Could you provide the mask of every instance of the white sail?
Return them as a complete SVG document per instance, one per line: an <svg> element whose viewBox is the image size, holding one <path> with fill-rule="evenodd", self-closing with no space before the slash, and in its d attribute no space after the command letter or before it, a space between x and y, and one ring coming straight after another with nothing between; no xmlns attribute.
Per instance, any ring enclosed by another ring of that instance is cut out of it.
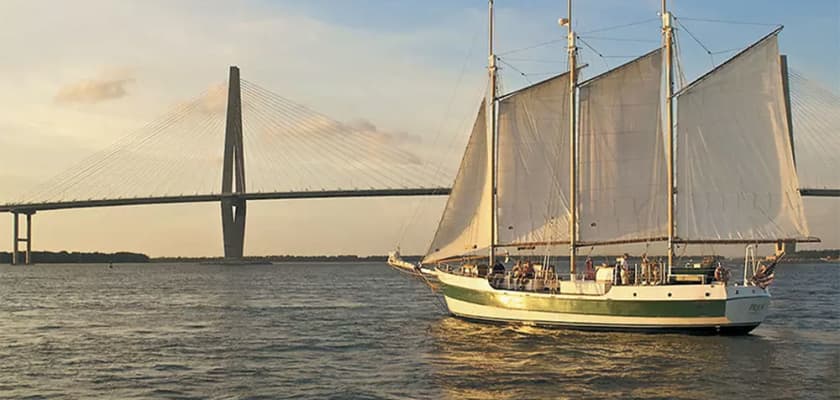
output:
<svg viewBox="0 0 840 400"><path fill-rule="evenodd" d="M808 232L793 162L785 110L777 38L774 33L689 86L678 95L677 179L676 222L678 239L688 241L749 241L804 238Z"/></svg>
<svg viewBox="0 0 840 400"><path fill-rule="evenodd" d="M490 178L488 158L490 150L487 141L485 102L483 101L480 108L450 195L431 246L422 263L426 264L433 263L448 258L472 254L485 249L489 249L491 242L491 200L489 192Z"/></svg>
<svg viewBox="0 0 840 400"><path fill-rule="evenodd" d="M579 237L582 242L601 243L663 239L667 235L667 182L664 141L660 120L662 53L659 49L582 84L580 88L579 119Z"/></svg>
<svg viewBox="0 0 840 400"><path fill-rule="evenodd" d="M499 101L498 144L498 181L497 185L498 217L498 241L500 245L526 245L568 241L569 187L568 167L569 163L569 94L569 74L563 74L509 95Z"/></svg>

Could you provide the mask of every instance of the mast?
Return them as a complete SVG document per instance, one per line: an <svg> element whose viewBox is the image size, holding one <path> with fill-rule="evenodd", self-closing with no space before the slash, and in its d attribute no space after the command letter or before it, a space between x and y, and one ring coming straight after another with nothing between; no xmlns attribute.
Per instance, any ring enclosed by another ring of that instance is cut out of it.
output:
<svg viewBox="0 0 840 400"><path fill-rule="evenodd" d="M495 33L494 20L494 0L489 0L489 27L488 31L489 49L488 61L489 83L489 101L486 102L488 123L487 127L488 159L490 175L489 195L490 199L490 233L489 260L488 264L491 269L495 262L496 224L496 117L497 75L496 58L494 52L494 37Z"/></svg>
<svg viewBox="0 0 840 400"><path fill-rule="evenodd" d="M671 16L667 9L667 0L662 0L662 30L665 52L665 80L666 94L665 92L666 109L665 118L666 122L667 144L667 165L668 197L667 202L668 224L668 276L670 276L671 269L674 259L675 221L674 215L675 211L675 198L676 190L675 186L674 161L674 141L673 118L673 96L674 92L673 83L673 68L672 63L673 57Z"/></svg>
<svg viewBox="0 0 840 400"><path fill-rule="evenodd" d="M572 26L572 0L568 0L567 5L567 18L560 20L560 25L566 25L568 33L568 51L569 73L570 84L569 85L569 127L570 161L569 175L570 185L570 205L569 228L569 257L570 273L573 280L576 272L575 262L577 242L577 175L578 165L576 131L576 91L577 87L576 54L576 38Z"/></svg>

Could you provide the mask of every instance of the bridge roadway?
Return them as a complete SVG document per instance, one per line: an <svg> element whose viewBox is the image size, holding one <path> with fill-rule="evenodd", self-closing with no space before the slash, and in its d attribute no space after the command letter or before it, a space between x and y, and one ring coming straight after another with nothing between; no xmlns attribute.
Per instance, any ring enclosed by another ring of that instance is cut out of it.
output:
<svg viewBox="0 0 840 400"><path fill-rule="evenodd" d="M79 200L38 203L15 203L0 205L0 212L14 212L24 214L29 212L38 211L102 207L186 203L215 202L228 199L235 200L272 200L295 199L332 198L372 197L442 196L450 195L451 188L444 187L432 188L374 189L350 190L294 191L286 192L269 192L218 194L188 195L149 197L85 200ZM799 190L802 196L815 197L840 197L840 189L808 189L804 188Z"/></svg>
<svg viewBox="0 0 840 400"><path fill-rule="evenodd" d="M442 196L450 194L451 189L446 187L433 188L372 189L350 190L295 191L287 192L269 192L214 194L149 197L109 199L61 201L57 202L6 204L0 206L0 212L8 212L24 214L39 211L86 208L124 206L210 202L218 202L224 200L271 200L294 199L384 197L431 196Z"/></svg>

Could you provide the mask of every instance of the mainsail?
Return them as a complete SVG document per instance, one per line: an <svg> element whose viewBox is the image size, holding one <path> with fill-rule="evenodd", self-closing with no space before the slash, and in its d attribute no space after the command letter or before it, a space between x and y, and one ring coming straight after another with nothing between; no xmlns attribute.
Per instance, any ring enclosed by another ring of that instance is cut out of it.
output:
<svg viewBox="0 0 840 400"><path fill-rule="evenodd" d="M582 242L597 244L638 241L661 240L667 236L667 183L664 140L659 116L661 100L662 49L657 50L583 83L579 93L579 160L580 176L578 189L579 197L579 237Z"/></svg>
<svg viewBox="0 0 840 400"><path fill-rule="evenodd" d="M429 250L423 261L424 264L434 263L448 258L471 254L490 247L492 242L490 220L491 200L489 192L490 179L489 162L490 146L487 142L485 102L482 101L467 147L436 233Z"/></svg>
<svg viewBox="0 0 840 400"><path fill-rule="evenodd" d="M797 176L794 168L784 102L777 37L775 32L687 87L678 94L676 227L679 240L688 242L695 241L764 241L805 238L808 233Z"/></svg>
<svg viewBox="0 0 840 400"><path fill-rule="evenodd" d="M498 182L497 186L498 216L498 241L500 246L526 246L568 241L569 189L568 169L569 151L568 135L569 117L569 76L567 72L505 96L499 101L498 144Z"/></svg>

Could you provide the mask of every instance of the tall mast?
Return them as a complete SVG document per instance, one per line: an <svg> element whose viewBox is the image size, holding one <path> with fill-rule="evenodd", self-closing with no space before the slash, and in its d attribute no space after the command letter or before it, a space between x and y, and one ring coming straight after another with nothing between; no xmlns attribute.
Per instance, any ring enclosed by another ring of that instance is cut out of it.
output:
<svg viewBox="0 0 840 400"><path fill-rule="evenodd" d="M576 55L577 51L576 42L576 36L573 30L572 23L572 0L568 0L567 7L567 18L559 20L561 25L566 25L568 33L568 55L570 80L569 89L569 105L570 109L569 116L570 172L570 203L569 232L570 254L569 258L570 272L573 280L576 272L575 264L577 240L577 173L578 165L576 131L576 92L577 86Z"/></svg>
<svg viewBox="0 0 840 400"><path fill-rule="evenodd" d="M673 58L671 14L667 10L667 0L662 0L662 30L666 61L665 70L666 90L665 97L666 105L665 120L667 132L667 158L668 204L667 208L668 216L668 273L669 277L674 258L675 220L674 216L675 210L675 197L674 150L673 109L673 95L674 91L673 82L673 69L672 62Z"/></svg>
<svg viewBox="0 0 840 400"><path fill-rule="evenodd" d="M495 263L496 223L496 118L497 76L496 57L494 53L494 37L495 33L494 24L494 0L489 0L489 27L488 31L489 47L488 65L489 79L489 101L486 102L488 122L487 127L488 158L490 175L489 195L491 200L490 215L490 232L491 238L489 252L489 261L488 265L492 268Z"/></svg>

